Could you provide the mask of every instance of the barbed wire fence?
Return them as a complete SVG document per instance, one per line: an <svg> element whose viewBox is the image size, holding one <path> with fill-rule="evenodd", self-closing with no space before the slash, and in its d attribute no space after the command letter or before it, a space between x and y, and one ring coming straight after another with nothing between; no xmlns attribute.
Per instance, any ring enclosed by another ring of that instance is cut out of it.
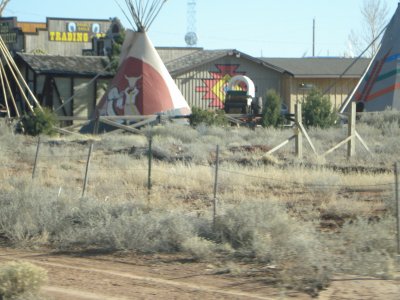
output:
<svg viewBox="0 0 400 300"><path fill-rule="evenodd" d="M158 182L154 180L155 175L164 175L163 179L178 178L185 182L195 182L201 185L203 191L200 196L205 198L204 200L211 208L212 222L214 227L219 211L219 207L221 187L221 181L225 178L239 177L245 180L257 180L261 182L263 187L259 192L266 193L276 190L301 195L320 192L324 193L329 190L334 190L337 194L356 195L360 197L365 194L381 200L395 204L397 222L396 227L397 252L400 262L400 206L399 183L399 165L395 162L393 172L393 182L384 182L373 184L359 184L355 185L345 184L316 183L276 178L269 176L252 175L251 170L242 171L232 170L220 164L220 147L216 146L214 162L209 164L199 163L195 166L209 168L209 178L194 177L180 174L173 170L168 170L153 167L153 143L152 138L148 138L148 148L146 152L147 163L133 168L129 166L102 166L103 160L113 155L108 153L97 153L94 141L89 141L87 152L65 155L53 153L47 155L41 154L41 141L39 137L31 171L32 181L37 180L47 170L47 166L41 162L60 163L60 159L66 160L70 164L77 161L82 170L75 169L73 170L82 176L80 197L97 196L96 190L105 191L103 197L108 198L111 192L117 195L136 195L141 191L147 189L148 202L152 197L154 187L165 188L165 182ZM135 180L134 184L127 178L121 181L122 186L110 186L100 181L108 176L114 176L116 172L122 172L134 175L140 178ZM0 169L3 174L16 172L15 166L2 165ZM22 168L18 167L19 171L30 171L27 167ZM233 184L225 187L225 189L234 188ZM60 186L58 194L62 193L62 186ZM0 182L5 182L6 178ZM66 171L69 171L67 166Z"/></svg>

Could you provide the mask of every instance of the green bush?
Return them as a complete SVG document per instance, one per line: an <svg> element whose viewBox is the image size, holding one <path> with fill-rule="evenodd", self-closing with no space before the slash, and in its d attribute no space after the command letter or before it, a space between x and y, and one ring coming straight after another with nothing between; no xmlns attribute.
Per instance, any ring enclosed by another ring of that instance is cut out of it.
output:
<svg viewBox="0 0 400 300"><path fill-rule="evenodd" d="M109 58L111 64L110 67L110 71L115 74L116 74L117 70L118 70L119 62L122 46L124 42L126 34L125 27L124 29L121 25L121 29L119 34L115 36L113 36L113 41L111 50L108 54L108 58ZM117 19L112 20L120 23L121 22Z"/></svg>
<svg viewBox="0 0 400 300"><path fill-rule="evenodd" d="M275 90L269 90L267 93L266 97L266 101L262 114L262 126L265 127L274 127L276 128L284 122L284 118L281 114L281 101L280 97Z"/></svg>
<svg viewBox="0 0 400 300"><path fill-rule="evenodd" d="M328 97L325 97L318 89L313 89L307 97L306 97L302 107L303 113L303 122L306 127L313 127L328 128L334 125L337 120L337 116L336 111L333 110L332 105Z"/></svg>
<svg viewBox="0 0 400 300"><path fill-rule="evenodd" d="M199 126L197 125L204 124L210 126L223 126L228 124L228 122L226 118L225 117L225 112L222 110L217 110L213 111L211 110L206 110L199 108L193 107L192 109L192 113L190 117L190 124L194 127Z"/></svg>
<svg viewBox="0 0 400 300"><path fill-rule="evenodd" d="M21 126L20 130L24 133L29 135L36 136L41 134L50 135L54 135L55 131L54 127L57 121L55 114L48 108L38 109L40 108L35 108L33 113L29 113L24 115L21 119L20 126Z"/></svg>
<svg viewBox="0 0 400 300"><path fill-rule="evenodd" d="M43 269L32 264L27 262L11 262L0 266L0 299L14 299L14 297L18 297L27 296L21 299L31 299L32 294L36 293L39 289L47 280L47 272Z"/></svg>

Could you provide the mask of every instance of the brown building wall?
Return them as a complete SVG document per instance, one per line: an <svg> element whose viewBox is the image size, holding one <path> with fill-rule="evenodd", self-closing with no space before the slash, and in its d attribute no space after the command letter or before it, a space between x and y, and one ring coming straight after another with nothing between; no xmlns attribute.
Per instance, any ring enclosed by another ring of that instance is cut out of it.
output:
<svg viewBox="0 0 400 300"><path fill-rule="evenodd" d="M286 77L285 80L285 84L286 94L289 94L289 105L288 105L290 112L294 112L294 105L297 103L301 103L305 99L312 88L316 88L324 93L326 92L326 96L330 99L333 108L339 108L341 104L345 101L347 97L352 91L356 85L359 79L357 78L343 78L339 79L333 78L302 78Z"/></svg>

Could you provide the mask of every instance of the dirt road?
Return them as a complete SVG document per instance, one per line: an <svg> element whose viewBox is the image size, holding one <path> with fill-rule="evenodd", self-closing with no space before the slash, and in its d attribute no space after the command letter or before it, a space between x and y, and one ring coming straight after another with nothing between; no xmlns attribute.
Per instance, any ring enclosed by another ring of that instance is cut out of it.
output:
<svg viewBox="0 0 400 300"><path fill-rule="evenodd" d="M269 287L266 283L256 278L235 276L218 272L218 268L212 264L192 262L181 258L155 255L149 256L136 256L128 254L118 255L87 255L83 256L60 255L48 253L22 251L4 248L0 248L0 263L12 260L25 260L47 269L49 277L48 285L42 288L42 294L48 299L61 300L108 299L112 300L133 299L289 299L308 300L312 298L308 295L300 293L283 292L276 288ZM318 299L324 300L367 299L374 299L396 300L400 299L400 281L387 281L348 277L335 280L327 290L322 292Z"/></svg>

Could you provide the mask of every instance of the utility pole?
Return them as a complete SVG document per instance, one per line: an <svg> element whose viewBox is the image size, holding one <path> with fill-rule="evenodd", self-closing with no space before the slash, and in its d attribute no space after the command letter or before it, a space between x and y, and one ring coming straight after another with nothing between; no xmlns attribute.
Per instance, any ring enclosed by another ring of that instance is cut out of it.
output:
<svg viewBox="0 0 400 300"><path fill-rule="evenodd" d="M313 36L312 51L312 56L315 57L315 17L313 20Z"/></svg>

